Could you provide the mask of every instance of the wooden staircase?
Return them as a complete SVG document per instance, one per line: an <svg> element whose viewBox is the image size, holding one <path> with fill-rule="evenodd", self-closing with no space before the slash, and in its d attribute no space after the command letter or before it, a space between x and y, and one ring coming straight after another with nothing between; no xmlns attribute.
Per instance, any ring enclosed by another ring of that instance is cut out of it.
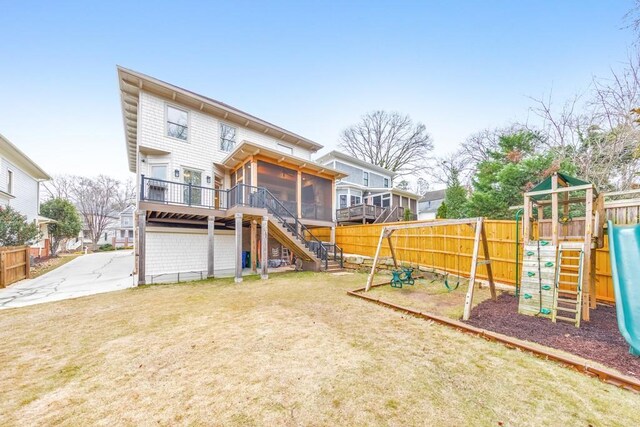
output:
<svg viewBox="0 0 640 427"><path fill-rule="evenodd" d="M576 327L580 326L582 306L583 261L584 259L584 244L580 242L562 242L559 246L556 264L556 271L555 288L552 312L552 322L559 320L573 323Z"/></svg>

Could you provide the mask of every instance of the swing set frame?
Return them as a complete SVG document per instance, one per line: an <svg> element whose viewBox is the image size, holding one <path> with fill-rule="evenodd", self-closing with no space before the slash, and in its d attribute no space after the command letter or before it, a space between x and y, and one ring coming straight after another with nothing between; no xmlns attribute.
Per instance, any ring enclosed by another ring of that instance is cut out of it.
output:
<svg viewBox="0 0 640 427"><path fill-rule="evenodd" d="M492 299L496 301L496 293L488 247L488 243L484 226L483 218L473 218L445 220L408 224L386 226L382 228L370 273L368 277L365 292L369 291L373 284L374 279L383 243L386 240L388 244L395 268L398 269L399 265L394 246L391 238L394 232L398 230L421 228L440 227L450 225L462 225L475 226L475 234L468 288L465 301L463 320L468 320L470 316L476 280L477 265L486 265L489 285ZM480 243L483 247L484 259L480 260Z"/></svg>

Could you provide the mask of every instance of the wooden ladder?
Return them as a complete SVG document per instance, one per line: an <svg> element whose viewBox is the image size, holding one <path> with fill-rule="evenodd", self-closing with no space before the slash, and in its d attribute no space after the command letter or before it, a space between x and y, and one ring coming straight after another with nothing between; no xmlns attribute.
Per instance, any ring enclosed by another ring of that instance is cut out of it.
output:
<svg viewBox="0 0 640 427"><path fill-rule="evenodd" d="M577 242L562 242L559 246L556 265L555 286L552 314L552 321L560 320L573 323L576 328L580 326L582 303L583 268L584 254L584 244Z"/></svg>

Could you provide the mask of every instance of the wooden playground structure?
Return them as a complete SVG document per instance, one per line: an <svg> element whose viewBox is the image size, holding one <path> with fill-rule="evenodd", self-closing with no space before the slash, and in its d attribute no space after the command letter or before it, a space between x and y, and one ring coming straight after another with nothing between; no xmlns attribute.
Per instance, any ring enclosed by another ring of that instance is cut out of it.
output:
<svg viewBox="0 0 640 427"><path fill-rule="evenodd" d="M477 270L478 265L486 265L488 281L491 292L492 299L496 299L495 286L489 253L489 246L484 226L484 218L471 218L469 219L458 219L409 224L393 225L383 227L379 239L371 270L367 280L365 291L369 291L373 284L382 247L385 241L388 245L395 269L393 273L392 285L395 280L412 281L413 266L402 267L396 255L396 249L392 237L396 231L405 230L426 229L451 225L460 226L468 226L474 228L473 248L468 288L465 300L463 319L468 320L470 316L476 282ZM480 256L480 248L482 244L482 260Z"/></svg>
<svg viewBox="0 0 640 427"><path fill-rule="evenodd" d="M588 322L590 309L596 309L595 249L604 247L603 228L605 218L604 197L598 194L595 185L561 173L555 173L524 194L523 234L524 243L522 285L519 291L519 313L547 317L554 321L559 320L572 322L578 328L581 319ZM534 224L537 225L537 239L534 238ZM573 212L584 213L579 217L573 217Z"/></svg>

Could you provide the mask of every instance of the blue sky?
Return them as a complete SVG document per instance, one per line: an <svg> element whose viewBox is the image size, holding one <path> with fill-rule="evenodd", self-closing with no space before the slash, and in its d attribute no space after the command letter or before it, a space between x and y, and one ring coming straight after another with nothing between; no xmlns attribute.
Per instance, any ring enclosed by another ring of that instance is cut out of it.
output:
<svg viewBox="0 0 640 427"><path fill-rule="evenodd" d="M618 68L632 50L633 33L625 27L624 15L633 5L632 1L538 1L310 2L209 2L117 1L39 2L0 0L0 132L22 149L50 173L108 174L125 179L128 175L116 74L116 63L225 102L319 142L329 149L336 147L340 131L373 109L398 110L424 123L434 139L437 154L451 151L472 132L528 118L529 96L541 97L552 90L557 101L586 90L593 76L606 76L611 68Z"/></svg>

